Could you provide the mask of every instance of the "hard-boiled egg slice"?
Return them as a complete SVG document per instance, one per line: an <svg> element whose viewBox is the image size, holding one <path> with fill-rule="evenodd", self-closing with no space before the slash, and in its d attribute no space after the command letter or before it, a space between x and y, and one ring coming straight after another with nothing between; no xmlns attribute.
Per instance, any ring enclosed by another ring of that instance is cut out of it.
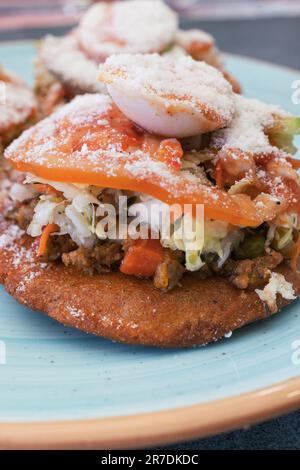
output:
<svg viewBox="0 0 300 470"><path fill-rule="evenodd" d="M127 117L148 131L170 137L186 137L209 132L225 127L231 122L235 111L234 96L231 85L225 80L219 71L203 62L198 62L189 57L180 57L176 60L163 57L157 54L145 55L134 55L122 54L109 57L100 67L100 80L107 84L108 91L116 104Z"/></svg>

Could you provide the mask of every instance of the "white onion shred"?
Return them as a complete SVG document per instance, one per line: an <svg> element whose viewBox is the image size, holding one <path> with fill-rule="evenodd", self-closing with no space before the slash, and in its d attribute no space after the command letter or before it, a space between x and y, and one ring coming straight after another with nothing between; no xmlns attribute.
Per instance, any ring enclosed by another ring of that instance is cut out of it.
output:
<svg viewBox="0 0 300 470"><path fill-rule="evenodd" d="M282 274L278 273L272 272L268 283L263 290L257 289L255 291L261 300L266 303L270 311L274 313L278 310L276 302L276 297L279 293L283 298L288 300L292 300L296 299L295 292L292 284L286 280Z"/></svg>

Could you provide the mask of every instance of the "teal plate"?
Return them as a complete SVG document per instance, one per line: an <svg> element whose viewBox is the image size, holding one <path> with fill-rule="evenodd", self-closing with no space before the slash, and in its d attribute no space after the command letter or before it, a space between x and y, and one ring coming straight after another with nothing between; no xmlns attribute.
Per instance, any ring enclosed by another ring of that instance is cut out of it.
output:
<svg viewBox="0 0 300 470"><path fill-rule="evenodd" d="M234 332L231 337L206 347L183 350L162 350L117 344L67 328L18 304L1 289L0 301L0 446L4 448L34 448L135 447L175 441L207 435L258 421L300 406L300 303L296 302L274 317ZM228 68L240 80L247 95L275 103L296 114L300 112L300 106L292 103L293 81L299 79L299 72L237 56L227 56ZM32 62L35 52L34 42L0 44L0 63L32 82Z"/></svg>

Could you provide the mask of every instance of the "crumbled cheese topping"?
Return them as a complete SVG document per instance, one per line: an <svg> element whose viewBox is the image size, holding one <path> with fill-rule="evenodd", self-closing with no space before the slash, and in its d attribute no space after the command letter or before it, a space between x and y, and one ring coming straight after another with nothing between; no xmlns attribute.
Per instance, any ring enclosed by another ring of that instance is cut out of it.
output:
<svg viewBox="0 0 300 470"><path fill-rule="evenodd" d="M67 305L66 308L67 312L74 318L77 318L83 320L84 318L84 313L82 309L79 309L71 305Z"/></svg>
<svg viewBox="0 0 300 470"><path fill-rule="evenodd" d="M26 233L16 225L10 225L7 230L3 232L0 236L0 249L8 249L12 247L13 247L14 243Z"/></svg>
<svg viewBox="0 0 300 470"><path fill-rule="evenodd" d="M100 59L107 57L112 54L123 52L136 53L159 52L166 48L174 39L178 24L177 14L170 9L166 4L159 0L131 0L122 2L116 2L109 4L102 2L98 3L89 9L82 19L79 28L79 38L82 45L86 50Z"/></svg>
<svg viewBox="0 0 300 470"><path fill-rule="evenodd" d="M37 103L33 93L30 89L23 85L18 83L5 83L4 95L5 99L4 103L0 102L0 132L4 132L13 126L17 126L22 124L34 114L37 108Z"/></svg>
<svg viewBox="0 0 300 470"><path fill-rule="evenodd" d="M268 283L263 290L257 289L255 291L261 300L266 303L271 312L274 313L278 310L276 302L276 297L279 293L283 298L288 300L292 300L296 299L295 292L292 284L286 280L284 276L278 273L272 272Z"/></svg>
<svg viewBox="0 0 300 470"><path fill-rule="evenodd" d="M77 127L86 126L95 121L96 118L110 109L112 102L109 96L97 94L88 94L75 97L72 101L59 109L54 113L34 126L27 130L18 138L12 142L6 151L7 154L18 151L18 159L25 162L32 160L43 165L43 155L50 152L54 157L59 155L56 131L60 128L61 121L67 119L73 126ZM30 148L26 148L26 152L22 152L22 148L26 147L26 144L30 138L34 138L34 145ZM65 143L74 129L64 132Z"/></svg>
<svg viewBox="0 0 300 470"><path fill-rule="evenodd" d="M22 295L33 281L41 275L43 269L48 268L48 264L37 259L36 254L33 250L20 244L20 240L26 233L16 225L11 224L0 234L0 249L8 253L11 257L11 261L14 268L18 269L22 274L21 280L16 290L17 293Z"/></svg>
<svg viewBox="0 0 300 470"><path fill-rule="evenodd" d="M70 87L76 92L85 93L106 93L106 87L97 80L98 72L97 64L86 56L84 52L80 50L76 34L71 34L63 37L59 37L47 36L41 44L40 53L40 57L50 72L54 74L57 78Z"/></svg>
<svg viewBox="0 0 300 470"><path fill-rule="evenodd" d="M208 33L198 29L190 29L188 30L179 30L176 35L176 43L180 46L187 50L195 44L201 45L205 46L210 47L214 46L215 42L213 37Z"/></svg>
<svg viewBox="0 0 300 470"><path fill-rule="evenodd" d="M189 30L179 30L176 35L176 44L185 51L193 57L194 59L204 61L209 64L219 69L223 69L223 63L221 55L218 49L215 44L214 38L209 34L201 30L195 29L191 29Z"/></svg>
<svg viewBox="0 0 300 470"><path fill-rule="evenodd" d="M274 151L278 151L278 149L270 145L268 137L265 132L266 129L271 128L274 123L274 117L285 113L277 106L266 104L255 99L249 99L239 95L235 95L235 115L229 126L216 132L213 136L212 141L212 146L225 149L230 148L238 149L244 152L259 153L268 153Z"/></svg>
<svg viewBox="0 0 300 470"><path fill-rule="evenodd" d="M182 47L178 45L174 45L174 46L162 53L163 57L174 60L176 60L181 57L187 55L187 53Z"/></svg>
<svg viewBox="0 0 300 470"><path fill-rule="evenodd" d="M17 288L17 292L20 293L21 293L25 292L28 286L29 285L33 282L32 281L39 277L41 275L41 271L30 271L26 274L25 274L18 286Z"/></svg>

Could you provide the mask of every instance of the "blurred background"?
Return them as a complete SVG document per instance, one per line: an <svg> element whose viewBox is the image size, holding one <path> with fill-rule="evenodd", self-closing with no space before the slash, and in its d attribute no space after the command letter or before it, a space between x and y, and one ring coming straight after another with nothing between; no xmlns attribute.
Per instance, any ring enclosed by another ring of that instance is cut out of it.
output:
<svg viewBox="0 0 300 470"><path fill-rule="evenodd" d="M183 18L202 19L247 18L251 18L275 16L289 16L300 14L300 1L296 0L165 0L170 6L178 11ZM97 0L0 0L0 5L1 27L8 28L15 24L17 15L20 26L23 23L29 26L41 25L41 21L45 24L53 22L57 24L66 24L77 19L82 11Z"/></svg>
<svg viewBox="0 0 300 470"><path fill-rule="evenodd" d="M179 12L182 27L199 27L214 35L221 49L228 52L242 54L287 65L296 68L300 68L300 0L166 0L168 4ZM0 40L33 39L42 37L48 32L55 34L62 34L75 25L82 14L95 1L91 0L0 0Z"/></svg>

